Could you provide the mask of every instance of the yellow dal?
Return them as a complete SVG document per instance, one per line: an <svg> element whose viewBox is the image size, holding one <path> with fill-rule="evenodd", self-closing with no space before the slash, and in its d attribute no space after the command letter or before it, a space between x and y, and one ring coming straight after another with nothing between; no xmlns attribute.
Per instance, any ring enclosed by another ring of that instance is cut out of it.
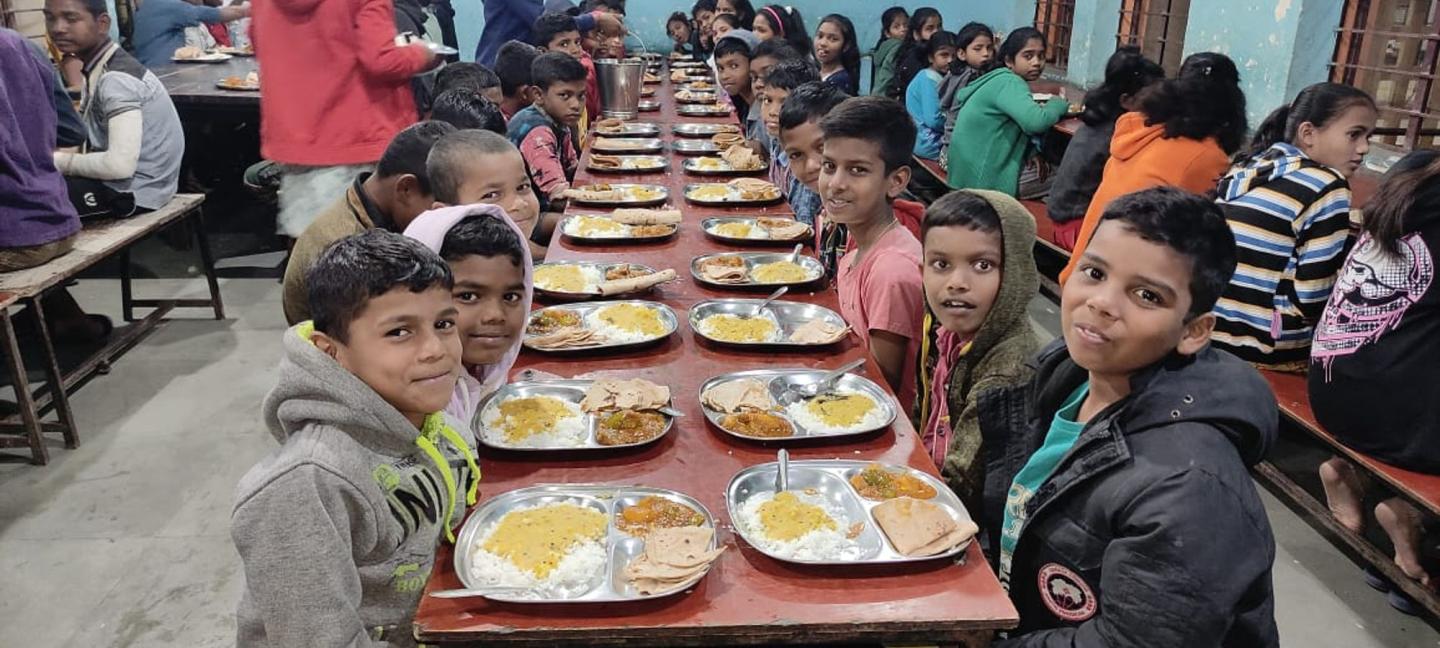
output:
<svg viewBox="0 0 1440 648"><path fill-rule="evenodd" d="M810 280L810 274L808 270L798 264L787 261L782 261L759 265L751 271L751 278L758 283L799 283Z"/></svg>
<svg viewBox="0 0 1440 648"><path fill-rule="evenodd" d="M588 285L584 275L579 266L559 265L537 267L534 272L534 283L543 289L562 292L585 292Z"/></svg>
<svg viewBox="0 0 1440 648"><path fill-rule="evenodd" d="M559 421L574 414L560 399L548 396L532 396L534 397L515 398L504 401L499 406L501 428L507 441L518 442L533 435L553 430Z"/></svg>
<svg viewBox="0 0 1440 648"><path fill-rule="evenodd" d="M804 502L789 491L779 493L771 500L760 505L758 511L761 526L766 536L777 541L792 541L813 531L823 529L837 530L837 524L822 507Z"/></svg>
<svg viewBox="0 0 1440 648"><path fill-rule="evenodd" d="M729 186L722 184L712 184L708 185L702 185L692 190L689 197L698 200L703 200L712 201L729 199L731 195Z"/></svg>
<svg viewBox="0 0 1440 648"><path fill-rule="evenodd" d="M658 336L664 334L665 328L658 314L654 309L644 306L633 304L617 304L600 309L597 316L606 323L628 332L645 334L651 336Z"/></svg>
<svg viewBox="0 0 1440 648"><path fill-rule="evenodd" d="M611 234L623 232L625 228L622 224L606 218L579 216L576 222L576 230L580 236L591 236L597 234Z"/></svg>
<svg viewBox="0 0 1440 648"><path fill-rule="evenodd" d="M717 225L714 230L717 235L733 238L748 238L751 234L753 228L750 224L746 223L733 222Z"/></svg>
<svg viewBox="0 0 1440 648"><path fill-rule="evenodd" d="M873 400L865 396L856 394L849 394L836 397L817 398L807 403L805 408L828 425L836 427L849 427L859 423L876 406Z"/></svg>
<svg viewBox="0 0 1440 648"><path fill-rule="evenodd" d="M570 504L556 504L507 514L481 546L484 550L508 560L519 568L543 579L555 570L573 546L582 541L602 539L607 531L607 519L605 515L591 508Z"/></svg>
<svg viewBox="0 0 1440 648"><path fill-rule="evenodd" d="M711 316L705 319L706 331L712 338L732 342L761 342L768 341L774 333L776 328L773 322L762 317L741 318L735 315L721 314Z"/></svg>

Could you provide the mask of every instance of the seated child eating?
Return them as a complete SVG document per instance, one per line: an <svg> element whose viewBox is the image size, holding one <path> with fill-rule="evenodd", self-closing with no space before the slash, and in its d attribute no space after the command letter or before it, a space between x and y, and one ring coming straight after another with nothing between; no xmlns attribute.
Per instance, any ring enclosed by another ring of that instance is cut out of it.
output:
<svg viewBox="0 0 1440 648"><path fill-rule="evenodd" d="M908 86L905 97L906 108L917 126L917 139L914 153L919 158L933 160L939 157L945 119L940 107L939 87L954 58L957 42L955 34L943 30L934 34L921 49L929 65L917 73Z"/></svg>
<svg viewBox="0 0 1440 648"><path fill-rule="evenodd" d="M928 208L922 226L923 259L922 274L927 305L921 351L919 416L921 439L944 478L971 511L979 511L984 462L979 416L981 397L989 391L1022 386L1033 376L1027 362L1040 346L1030 326L1027 307L1039 290L1039 276L1033 256L1034 219L1018 201L1002 193L979 190L958 190L941 197Z"/></svg>
<svg viewBox="0 0 1440 648"><path fill-rule="evenodd" d="M546 12L535 21L532 30L532 43L543 52L558 52L571 55L586 68L586 97L581 115L573 134L578 138L579 146L583 146L588 125L600 112L598 83L593 62L582 46L582 36L574 17L566 13Z"/></svg>
<svg viewBox="0 0 1440 648"><path fill-rule="evenodd" d="M572 130L578 123L584 110L585 98L586 70L578 60L566 54L551 52L538 56L532 66L532 79L538 91L534 104L516 113L509 123L509 140L520 150L531 178L533 188L546 219L557 222L565 204L563 193L570 188L579 159Z"/></svg>
<svg viewBox="0 0 1440 648"><path fill-rule="evenodd" d="M472 129L485 130L505 135L508 127L499 106L483 96L480 92L466 88L457 88L440 93L432 103L431 120L447 123L459 129Z"/></svg>
<svg viewBox="0 0 1440 648"><path fill-rule="evenodd" d="M504 104L506 94L503 93L500 78L494 71L480 64L471 62L459 62L446 65L436 72L433 91L436 96L457 88L465 88L477 91L487 99L498 105ZM528 72L528 62L526 68Z"/></svg>
<svg viewBox="0 0 1440 648"><path fill-rule="evenodd" d="M436 142L457 129L443 122L427 121L413 125L400 132L388 145L374 171L362 173L353 180L349 189L316 217L297 239L291 250L283 279L283 309L286 320L292 325L311 318L306 278L317 257L333 242L370 229L378 228L397 233L403 232L414 218L431 207L435 199L425 162Z"/></svg>
<svg viewBox="0 0 1440 648"><path fill-rule="evenodd" d="M434 191L434 208L484 203L500 207L504 212L531 241L529 247L534 258L543 259L546 249L538 240L548 243L551 232L540 232L540 210L524 161L516 147L506 139L488 131L469 130L452 133L438 141L427 159L426 166Z"/></svg>
<svg viewBox="0 0 1440 648"><path fill-rule="evenodd" d="M749 69L751 82L752 101L750 109L743 119L746 138L764 151L770 152L776 145L773 139L774 135L767 130L763 113L764 102L762 94L771 68L783 61L810 65L800 54L784 40L772 38L759 44L753 51Z"/></svg>
<svg viewBox="0 0 1440 648"><path fill-rule="evenodd" d="M1278 410L1269 387L1252 367L1207 345L1215 319L1211 309L1235 267L1235 244L1218 206L1205 198L1169 186L1126 195L1109 204L1072 278L1062 286L1060 312L1063 337L1039 353L1032 383L985 397L980 417L987 459L982 524L993 543L986 555L998 557L998 574L1020 615L1019 627L995 646L1278 646L1271 571L1276 549L1264 507L1247 469L1262 460L1277 436Z"/></svg>
<svg viewBox="0 0 1440 648"><path fill-rule="evenodd" d="M767 153L770 160L769 178L771 183L785 190L796 219L813 226L820 201L819 196L799 182L791 169L779 137L779 116L785 100L797 88L806 83L820 81L817 69L806 61L797 58L775 64L767 69L763 83L757 78L756 106L759 110L768 146ZM762 46L778 41L773 39Z"/></svg>
<svg viewBox="0 0 1440 648"><path fill-rule="evenodd" d="M922 248L916 237L898 222L891 204L908 183L916 128L897 101L878 97L862 97L845 100L820 121L824 141L819 187L826 216L847 227L854 244L839 261L836 282L842 314L874 357L884 377L903 404L913 402L924 298L920 267Z"/></svg>
<svg viewBox="0 0 1440 648"><path fill-rule="evenodd" d="M446 413L473 434L480 401L505 383L509 372L520 352L523 332L533 296L532 263L524 232L498 207L484 203L437 209L421 214L405 231L406 236L417 240L438 253L449 265L454 278L453 296L458 313L456 324L462 343L462 371Z"/></svg>
<svg viewBox="0 0 1440 648"><path fill-rule="evenodd" d="M520 41L508 41L500 47L496 55L495 72L499 79L502 98L499 104L507 122L523 109L533 104L536 100L537 93L532 80L532 66L535 60L541 53L539 49Z"/></svg>
<svg viewBox="0 0 1440 648"><path fill-rule="evenodd" d="M956 34L956 52L950 68L939 85L940 109L946 123L941 140L941 149L939 160L943 167L947 162L949 142L952 138L955 120L958 109L955 99L960 90L987 71L995 54L995 35L989 27L981 23L971 22L963 26Z"/></svg>
<svg viewBox="0 0 1440 648"><path fill-rule="evenodd" d="M845 226L822 216L818 182L823 156L824 137L820 127L820 120L849 97L843 90L817 80L804 83L796 87L784 100L777 121L778 140L782 147L788 171L795 180L787 195L798 219L811 225L816 234L816 251L827 272L827 277L833 279L836 272L839 254L843 253L849 236Z"/></svg>
<svg viewBox="0 0 1440 648"><path fill-rule="evenodd" d="M237 646L329 646L409 643L412 619L441 536L450 541L467 506L476 501L479 472L470 443L449 424L441 411L451 399L460 368L461 344L455 325L457 310L451 295L454 278L442 258L417 242L386 230L370 230L335 242L321 255L308 275L309 307L315 318L286 330L278 380L263 406L267 428L282 444L250 469L237 485L230 532L243 566L246 587L238 608Z"/></svg>
<svg viewBox="0 0 1440 648"><path fill-rule="evenodd" d="M757 37L750 31L743 29L737 29L729 32L717 41L714 51L714 55L718 78L721 87L730 97L735 109L735 114L746 121L748 130L750 107L755 98L750 73L750 66L753 49L759 44Z"/></svg>

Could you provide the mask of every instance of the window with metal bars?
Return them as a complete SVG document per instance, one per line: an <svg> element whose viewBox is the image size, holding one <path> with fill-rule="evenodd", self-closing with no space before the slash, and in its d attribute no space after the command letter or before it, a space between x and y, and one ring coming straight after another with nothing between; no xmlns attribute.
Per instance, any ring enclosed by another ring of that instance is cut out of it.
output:
<svg viewBox="0 0 1440 648"><path fill-rule="evenodd" d="M1062 70L1067 69L1071 35L1073 29L1075 10L1075 0L1037 0L1034 24L1036 29L1045 35L1048 45L1047 62L1055 68Z"/></svg>
<svg viewBox="0 0 1440 648"><path fill-rule="evenodd" d="M1118 46L1132 45L1139 47L1143 55L1161 65L1168 75L1174 76L1178 71L1183 58L1184 39L1191 0L1123 0L1120 11L1116 41Z"/></svg>
<svg viewBox="0 0 1440 648"><path fill-rule="evenodd" d="M1334 57L1331 66L1331 80L1361 88L1374 97L1380 112L1375 141L1404 149L1440 145L1440 95L1434 82L1437 68L1437 48L1440 44L1440 29L1436 17L1440 0L1346 0L1338 30Z"/></svg>

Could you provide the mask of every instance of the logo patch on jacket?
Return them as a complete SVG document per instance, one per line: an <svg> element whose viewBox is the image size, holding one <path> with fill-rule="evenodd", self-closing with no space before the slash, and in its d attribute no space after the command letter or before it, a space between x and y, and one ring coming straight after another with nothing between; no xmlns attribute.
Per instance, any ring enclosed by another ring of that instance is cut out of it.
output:
<svg viewBox="0 0 1440 648"><path fill-rule="evenodd" d="M1038 586L1041 599L1050 612L1064 621L1075 623L1083 622L1094 616L1098 607L1098 603L1091 587L1073 571L1056 563L1047 563L1038 572Z"/></svg>

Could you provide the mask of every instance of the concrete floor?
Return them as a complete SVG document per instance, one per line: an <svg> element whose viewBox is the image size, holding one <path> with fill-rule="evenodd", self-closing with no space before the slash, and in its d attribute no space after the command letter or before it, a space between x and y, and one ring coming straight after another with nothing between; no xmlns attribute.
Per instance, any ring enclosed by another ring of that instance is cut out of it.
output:
<svg viewBox="0 0 1440 648"><path fill-rule="evenodd" d="M221 284L230 320L179 320L168 323L72 397L82 440L81 448L66 451L55 441L50 466L32 466L19 459L0 462L0 646L221 646L233 644L234 609L244 582L227 532L233 487L243 472L275 445L260 421L258 404L271 385L281 331L280 286L272 279L235 279ZM1440 636L1422 621L1398 614L1360 580L1358 568L1267 494L1266 501L1280 549L1275 568L1279 622L1284 645L1356 648L1438 646ZM117 313L120 293L113 280L85 280L74 292L90 312ZM1054 331L1056 319L1052 305L1038 299L1031 310L1040 327ZM200 293L200 282L156 282L175 292Z"/></svg>

